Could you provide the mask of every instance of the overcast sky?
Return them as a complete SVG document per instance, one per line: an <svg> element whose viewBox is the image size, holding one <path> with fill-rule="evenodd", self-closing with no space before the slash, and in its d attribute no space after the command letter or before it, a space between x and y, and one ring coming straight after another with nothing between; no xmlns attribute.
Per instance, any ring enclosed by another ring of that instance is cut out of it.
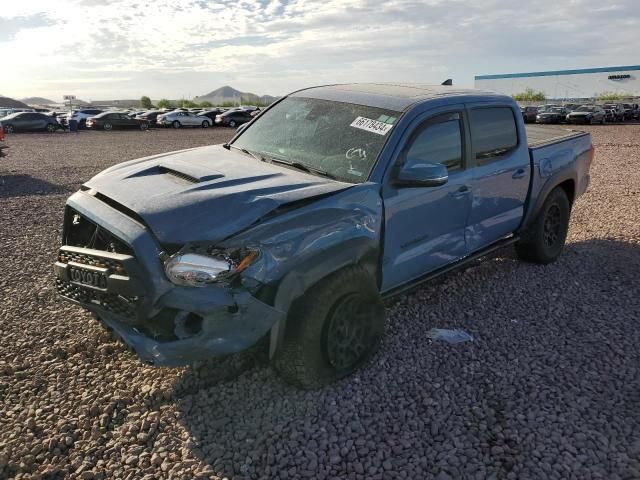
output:
<svg viewBox="0 0 640 480"><path fill-rule="evenodd" d="M640 0L538 0L527 2L516 0L377 0L221 0L38 0L0 1L0 56L3 67L0 94L14 97L43 96L57 101L65 94L74 94L85 100L137 98L144 94L154 98L189 98L225 85L259 94L281 95L295 89L321 83L394 81L436 83L450 77L460 86L473 86L473 75L482 74L640 64Z"/></svg>

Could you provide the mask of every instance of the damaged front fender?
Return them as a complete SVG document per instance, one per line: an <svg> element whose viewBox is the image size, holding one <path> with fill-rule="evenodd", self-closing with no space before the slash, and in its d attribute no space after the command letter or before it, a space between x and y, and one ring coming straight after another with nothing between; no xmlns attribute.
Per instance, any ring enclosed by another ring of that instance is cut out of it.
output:
<svg viewBox="0 0 640 480"><path fill-rule="evenodd" d="M364 183L296 209L272 217L226 241L224 246L251 244L260 248L260 258L241 275L270 287L274 294L270 304L279 311L287 312L293 302L319 281L346 266L358 264L365 268L374 278L378 279L383 211L379 185L374 183ZM284 332L285 317L272 328L271 355L277 350Z"/></svg>

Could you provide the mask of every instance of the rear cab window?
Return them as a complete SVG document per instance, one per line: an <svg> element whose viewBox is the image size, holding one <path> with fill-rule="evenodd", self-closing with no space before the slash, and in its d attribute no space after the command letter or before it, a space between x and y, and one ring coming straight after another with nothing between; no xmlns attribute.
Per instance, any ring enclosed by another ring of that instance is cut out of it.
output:
<svg viewBox="0 0 640 480"><path fill-rule="evenodd" d="M477 164L481 165L498 160L504 155L515 149L518 145L518 134L516 122L512 109L506 106L498 107L481 107L470 110L469 120L473 151L473 155L476 160Z"/></svg>

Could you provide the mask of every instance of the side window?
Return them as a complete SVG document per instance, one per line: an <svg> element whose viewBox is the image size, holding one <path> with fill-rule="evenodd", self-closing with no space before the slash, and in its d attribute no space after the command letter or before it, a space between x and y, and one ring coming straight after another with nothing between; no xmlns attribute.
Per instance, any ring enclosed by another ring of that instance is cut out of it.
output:
<svg viewBox="0 0 640 480"><path fill-rule="evenodd" d="M479 164L487 163L497 159L517 146L518 142L518 138L516 124L512 109L508 107L490 107L488 108L479 108L471 110L470 115L470 125L472 142L475 158L479 160Z"/></svg>
<svg viewBox="0 0 640 480"><path fill-rule="evenodd" d="M425 126L421 127L414 136L405 154L405 166L409 167L416 163L421 162L440 163L446 166L450 170L461 169L463 164L462 159L462 135L460 117L458 113L453 115L448 115L435 123L430 122Z"/></svg>

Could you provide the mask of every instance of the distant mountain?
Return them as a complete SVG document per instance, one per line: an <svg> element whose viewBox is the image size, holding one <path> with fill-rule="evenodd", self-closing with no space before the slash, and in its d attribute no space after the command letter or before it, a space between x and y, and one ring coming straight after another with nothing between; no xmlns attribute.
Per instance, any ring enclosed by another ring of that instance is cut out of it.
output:
<svg viewBox="0 0 640 480"><path fill-rule="evenodd" d="M59 103L42 97L29 97L19 100L22 102L29 105L49 105Z"/></svg>
<svg viewBox="0 0 640 480"><path fill-rule="evenodd" d="M278 98L268 95L262 95L262 96L247 92L242 92L229 86L223 86L204 95L194 97L193 102L200 103L206 101L210 102L215 105L219 105L230 102L234 103L249 104L253 104L257 103L262 104L270 104Z"/></svg>
<svg viewBox="0 0 640 480"><path fill-rule="evenodd" d="M28 105L20 101L7 97L0 96L0 107L9 108L28 108Z"/></svg>

